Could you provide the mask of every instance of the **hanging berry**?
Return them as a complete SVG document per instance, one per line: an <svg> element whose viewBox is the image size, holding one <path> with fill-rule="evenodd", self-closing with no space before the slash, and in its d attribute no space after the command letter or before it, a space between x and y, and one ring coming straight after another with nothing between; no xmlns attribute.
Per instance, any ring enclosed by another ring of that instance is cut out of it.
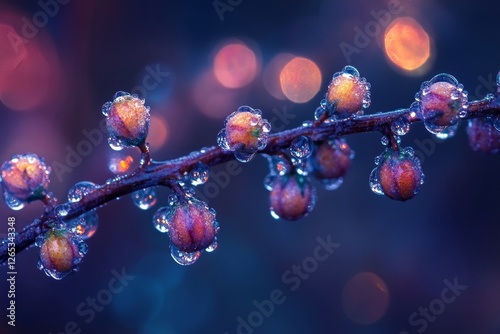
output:
<svg viewBox="0 0 500 334"><path fill-rule="evenodd" d="M49 276L59 280L72 273L78 271L79 265L83 257L87 251L87 246L82 240L82 239L67 229L63 228L53 228L44 235L38 236L36 243L40 248L40 259L38 263L38 268L43 271Z"/></svg>
<svg viewBox="0 0 500 334"><path fill-rule="evenodd" d="M354 157L354 153L344 139L331 139L333 140L324 141L317 144L310 159L310 163L313 175L322 183L327 190L335 190L342 184L343 178L352 165L352 160Z"/></svg>
<svg viewBox="0 0 500 334"><path fill-rule="evenodd" d="M310 179L306 176L298 174L288 174L284 175L276 175L273 179L269 189L271 189L270 196L270 211L273 218L278 219L291 220L289 221L297 220L308 215L314 208L316 200L316 190L311 184Z"/></svg>
<svg viewBox="0 0 500 334"><path fill-rule="evenodd" d="M232 151L237 159L242 162L249 162L256 152L265 148L267 144L268 133L271 131L271 125L267 120L262 118L261 111L247 106L242 106L236 111L229 115L224 122L224 128L218 133L217 141L219 146L226 151Z"/></svg>
<svg viewBox="0 0 500 334"><path fill-rule="evenodd" d="M373 192L379 195L385 195L392 199L400 201L405 201L414 197L419 191L424 179L419 159L414 156L413 149L409 147L401 150L395 150L391 147L387 147L385 150L376 160L377 167L371 172L370 179L370 185Z"/></svg>
<svg viewBox="0 0 500 334"><path fill-rule="evenodd" d="M1 172L0 184L2 185L4 198L8 206L14 210L18 210L24 207L24 203L28 203L32 201L44 198L49 184L49 176L51 169L45 163L43 158L31 153L13 156L9 161L4 162L0 168Z"/></svg>

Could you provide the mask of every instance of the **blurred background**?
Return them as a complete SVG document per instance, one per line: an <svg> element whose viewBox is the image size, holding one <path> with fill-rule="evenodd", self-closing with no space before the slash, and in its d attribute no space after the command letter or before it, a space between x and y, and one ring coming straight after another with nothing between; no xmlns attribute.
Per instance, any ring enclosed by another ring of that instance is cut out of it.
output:
<svg viewBox="0 0 500 334"><path fill-rule="evenodd" d="M436 140L418 123L403 139L403 146L412 146L421 160L426 179L419 196L403 204L372 193L367 183L374 159L383 150L378 133L347 137L357 156L341 188L328 192L317 183L319 199L312 214L297 222L276 221L269 214L268 193L261 183L268 171L267 162L259 156L231 176L226 165L212 169L209 181L197 191L217 211L220 228L218 249L187 268L179 266L170 258L168 236L157 232L150 221L156 209L167 203L168 190L160 189L158 203L151 210L141 211L127 195L99 210L100 224L96 234L88 240L89 251L78 273L56 282L37 269L38 249L31 249L17 255L16 306L16 328L7 325L6 315L1 316L0 333L230 333L500 333L500 157L475 153L469 148L464 123L455 137L446 141ZM140 95L151 108L150 143L154 160L171 159L214 144L225 116L245 104L261 109L275 131L295 127L312 118L333 74L350 63L371 83L372 103L366 114L410 106L422 82L443 71L454 75L466 87L472 100L493 91L500 64L498 4L490 1L367 0L361 1L264 1L260 0L180 1L108 1L82 0L1 1L0 13L0 162L18 153L31 152L44 157L52 168L50 188L61 201L74 183L85 180L101 184L116 173L126 173L138 165L138 150L112 151L106 142L101 107L119 89ZM36 202L14 213L2 202L0 206L0 233L6 233L8 216L16 216L18 231L40 214L43 206ZM313 257L321 240L341 244L322 262ZM6 275L2 273L0 301L4 313L8 304Z"/></svg>

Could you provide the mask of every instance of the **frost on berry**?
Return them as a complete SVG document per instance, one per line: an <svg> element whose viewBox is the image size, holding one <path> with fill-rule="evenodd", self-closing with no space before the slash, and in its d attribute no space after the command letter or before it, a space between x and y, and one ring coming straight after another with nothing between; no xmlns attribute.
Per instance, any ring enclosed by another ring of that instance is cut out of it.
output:
<svg viewBox="0 0 500 334"><path fill-rule="evenodd" d="M424 125L428 131L443 139L453 136L456 131L460 117L464 117L467 113L467 91L463 91L463 85L459 84L456 78L448 74L438 74L429 81L422 83L420 91L416 95L417 104L417 109L424 121Z"/></svg>
<svg viewBox="0 0 500 334"><path fill-rule="evenodd" d="M474 151L479 151L488 154L497 154L500 150L500 130L497 130L494 125L492 119L488 118L479 118L475 119L468 120L467 132L469 140L469 144Z"/></svg>
<svg viewBox="0 0 500 334"><path fill-rule="evenodd" d="M414 197L419 191L424 179L419 159L415 157L412 148L407 148L400 150L395 150L389 147L376 159L377 167L371 172L370 179L370 185L373 192L380 195L385 195L392 199L400 201L405 201Z"/></svg>
<svg viewBox="0 0 500 334"><path fill-rule="evenodd" d="M276 175L273 179L270 192L270 211L273 218L278 219L291 220L289 221L297 220L307 215L313 210L316 200L316 192L308 177L298 174L288 174L284 175Z"/></svg>
<svg viewBox="0 0 500 334"><path fill-rule="evenodd" d="M370 94L370 85L365 78L360 77L359 73L356 68L347 65L343 70L334 74L325 96L326 102L326 106L333 114L342 119L353 115L362 113L363 109L369 107L371 101Z"/></svg>
<svg viewBox="0 0 500 334"><path fill-rule="evenodd" d="M191 197L181 197L177 195L172 195L169 201L169 206L160 208L154 216L153 221L156 228L161 232L168 233L170 240L170 247L172 256L176 262L182 265L189 265L195 262L199 257L203 250L210 252L214 250L217 246L217 235L219 227L215 217L215 211L209 208L206 203L195 198Z"/></svg>
<svg viewBox="0 0 500 334"><path fill-rule="evenodd" d="M145 101L140 99L136 96L125 92L117 92L114 96L113 101L105 103L102 108L102 112L106 117L106 122L110 137L107 139L111 147L116 150L120 150L124 147L140 146L144 144L148 133L150 120L149 107L143 105Z"/></svg>
<svg viewBox="0 0 500 334"><path fill-rule="evenodd" d="M232 151L237 159L242 162L249 162L256 152L265 148L267 144L268 133L271 131L271 125L267 120L262 118L261 111L247 106L242 106L236 111L229 115L225 120L224 127L219 133L217 139L218 145L223 149L227 151Z"/></svg>
<svg viewBox="0 0 500 334"><path fill-rule="evenodd" d="M312 173L324 186L328 190L334 190L342 184L343 178L352 165L352 160L354 157L354 152L345 141L344 139L332 139L332 140L321 142L317 144L310 159Z"/></svg>
<svg viewBox="0 0 500 334"><path fill-rule="evenodd" d="M80 262L87 251L87 247L80 237L77 236L72 232L64 228L54 228L43 235L38 236L36 244L40 247L40 259L38 263L38 268L43 271L49 276L59 280L72 273L78 270Z"/></svg>
<svg viewBox="0 0 500 334"><path fill-rule="evenodd" d="M12 156L11 160L4 162L0 168L1 172L0 184L2 185L4 198L8 206L12 209L17 210L22 208L24 204L44 197L49 184L49 178L50 168L45 163L43 158L31 153Z"/></svg>

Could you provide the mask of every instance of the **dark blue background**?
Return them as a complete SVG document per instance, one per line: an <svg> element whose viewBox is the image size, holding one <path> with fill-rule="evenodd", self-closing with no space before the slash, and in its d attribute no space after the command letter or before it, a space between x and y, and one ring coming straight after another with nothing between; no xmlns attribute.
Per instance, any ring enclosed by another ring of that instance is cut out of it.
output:
<svg viewBox="0 0 500 334"><path fill-rule="evenodd" d="M6 281L1 279L0 333L60 333L69 321L76 321L82 333L237 333L237 316L245 318L256 309L252 302L267 299L275 288L285 291L286 299L254 333L398 333L403 330L416 334L407 317L439 296L446 280L457 279L469 288L426 328L426 333L500 333L500 157L474 153L468 146L463 123L456 137L436 144L420 123L403 139L404 146L410 145L422 153L418 143L428 143L423 163L426 181L418 197L403 204L373 194L368 187L368 175L374 166L373 159L383 150L379 134L359 135L347 138L357 157L342 187L332 193L318 187L319 200L313 213L305 219L293 223L273 220L268 212L268 194L261 182L267 172L267 164L261 157L243 166L242 174L230 178L229 185L208 203L217 210L220 226L219 247L213 254L204 254L194 266L180 267L170 258L167 236L156 232L150 221L154 211L140 211L127 196L99 210L100 224L97 234L88 242L90 248L79 273L58 282L47 277L36 268L37 248L17 255L18 276L16 284L17 328L6 326ZM128 90L139 84L146 65L162 63L171 74L163 89L170 92L161 106L151 111L161 113L170 123L170 136L163 149L154 153L154 159L170 159L213 144L223 122L201 115L192 100L192 87L198 74L211 66L215 48L226 38L239 38L257 44L264 66L278 52L288 52L312 58L321 69L323 79L321 92L306 105L276 100L263 88L261 75L249 86L246 99L238 102L262 109L266 116L276 107L296 115L289 128L311 118L331 75L347 64L339 46L341 42L353 43L355 28L373 20L369 11L388 8L384 1L268 1L244 0L220 20L211 1L119 1L72 0L43 28L53 39L67 85L58 110L40 110L35 113L19 113L0 105L0 161L8 160L13 154L32 150L36 146L22 140L23 125L43 119L53 125L55 133L37 133L40 138L57 135L61 142L57 149L46 146L38 152L50 162L65 156L64 146L75 147L83 138L81 130L96 128L102 117L99 107L118 90ZM422 82L441 72L453 73L473 96L484 80L500 71L498 3L491 1L401 1L403 11L400 16L413 16L429 33L433 41L431 69L423 76L406 76L386 61L379 36L350 61L372 85L372 105L366 113L391 110L410 105ZM389 306L384 317L373 325L359 325L350 320L342 309L342 290L349 279L358 272L373 272L383 279L389 291ZM103 142L72 173L66 174L62 183L53 178L51 188L60 199L76 181L87 180L102 184L111 174L106 167L109 147ZM342 245L293 293L282 280L282 273L312 254L318 239L329 236ZM76 311L79 304L108 287L113 271L123 270L136 277L88 324ZM40 213L41 205L33 204L23 211L12 213L1 203L0 220L4 232L8 215L15 215L19 229ZM15 1L0 6L0 10L16 9L28 16L41 10L35 2ZM167 192L162 190L157 207L165 205ZM10 144L20 141L15 151ZM480 98L488 91L480 88Z"/></svg>

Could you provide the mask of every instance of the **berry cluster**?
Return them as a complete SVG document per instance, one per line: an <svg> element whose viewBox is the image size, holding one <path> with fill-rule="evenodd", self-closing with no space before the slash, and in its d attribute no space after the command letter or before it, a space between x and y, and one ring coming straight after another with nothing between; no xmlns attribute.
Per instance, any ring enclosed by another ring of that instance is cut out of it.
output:
<svg viewBox="0 0 500 334"><path fill-rule="evenodd" d="M467 100L467 93L452 75L440 74L422 84L415 101L408 109L401 109L391 113L363 116L364 110L370 106L370 85L353 66L347 66L341 71L334 74L323 99L314 114L314 121L305 121L301 127L272 135L270 123L263 118L260 110L244 105L228 116L216 139L220 148L213 147L194 152L169 164L155 161L150 158L147 140L150 119L149 108L144 105L145 101L125 92L117 92L112 101L105 103L102 109L109 133L109 145L115 150L137 146L141 152L140 166L130 174L118 176L101 185L86 181L76 183L67 193L67 202L57 205L57 200L48 189L50 169L41 158L32 153L17 155L1 165L1 183L6 204L13 210L22 209L25 204L39 199L45 204L43 216L20 233L16 242L20 250L34 242L40 249L39 268L54 279L60 279L77 270L87 250L85 240L93 236L98 228L97 207L118 196L118 189L122 195L125 182L134 204L145 211L158 203L155 186L163 186L171 189L166 206L160 207L153 216L153 225L159 232L168 234L171 256L180 265L190 265L197 261L203 251L211 252L217 248L219 227L215 211L196 197L195 187L203 184L209 179L209 167L234 157L241 162L249 162L258 152L269 161L269 173L264 180L264 186L269 192L270 211L273 218L293 221L307 216L314 208L317 198L314 179L328 190L335 190L341 185L352 164L354 153L343 136L359 132L378 131L382 133L383 153L374 159L376 166L370 174L369 183L372 191L398 201L407 201L418 193L424 180L420 162L411 147L401 148L401 137L408 133L413 122L422 121L429 132L441 138L448 138L454 135L461 119L468 119L467 133L471 147L476 151L491 154L500 152L500 90L480 101L486 106L477 114L479 103L471 105ZM28 235L38 236L32 240Z"/></svg>

